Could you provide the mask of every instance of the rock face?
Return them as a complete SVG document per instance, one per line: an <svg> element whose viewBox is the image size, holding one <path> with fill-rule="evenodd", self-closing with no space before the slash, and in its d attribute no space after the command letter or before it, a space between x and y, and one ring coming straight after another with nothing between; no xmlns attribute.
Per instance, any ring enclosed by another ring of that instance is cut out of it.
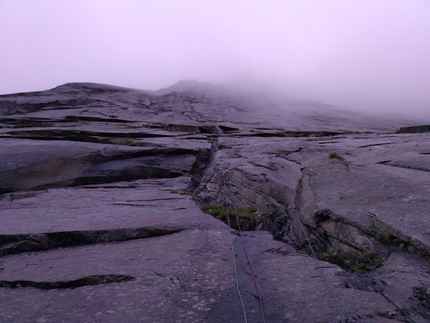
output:
<svg viewBox="0 0 430 323"><path fill-rule="evenodd" d="M208 84L182 82L156 93L88 83L66 84L48 91L0 96L0 322L373 322L430 322L430 134L423 133L411 122L370 118L310 102L279 101L272 97L234 92Z"/></svg>

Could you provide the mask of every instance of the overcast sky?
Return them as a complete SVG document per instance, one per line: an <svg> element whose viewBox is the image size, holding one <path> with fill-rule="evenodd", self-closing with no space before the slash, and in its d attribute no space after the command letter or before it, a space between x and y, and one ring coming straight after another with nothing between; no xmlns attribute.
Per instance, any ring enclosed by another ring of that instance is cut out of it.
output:
<svg viewBox="0 0 430 323"><path fill-rule="evenodd" d="M294 95L339 105L386 111L392 110L428 113L430 109L430 0L167 0L0 0L0 93L6 93L48 89L63 83L80 81L95 82L146 89L156 89L167 86L181 79L194 79L219 83L230 82L246 82L270 86Z"/></svg>

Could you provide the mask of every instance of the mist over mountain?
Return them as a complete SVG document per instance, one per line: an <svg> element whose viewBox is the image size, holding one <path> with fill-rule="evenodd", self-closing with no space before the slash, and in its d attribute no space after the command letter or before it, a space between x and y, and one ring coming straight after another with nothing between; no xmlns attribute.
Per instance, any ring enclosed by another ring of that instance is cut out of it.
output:
<svg viewBox="0 0 430 323"><path fill-rule="evenodd" d="M59 84L83 81L117 85L134 88L154 90L166 87L182 79L196 79L200 81L270 90L287 96L324 103L342 108L388 115L397 113L416 118L428 117L430 109L430 95L428 89L430 82L430 3L426 0L405 1L399 0L380 0L346 1L324 0L316 2L308 0L292 1L206 1L188 0L142 1L132 0L125 2L111 0L41 1L23 1L3 0L0 4L0 39L2 46L0 65L0 93L23 92L51 88Z"/></svg>
<svg viewBox="0 0 430 323"><path fill-rule="evenodd" d="M214 96L239 96L243 98L247 97L255 104L259 104L261 111L265 111L269 114L279 112L291 116L296 113L300 113L304 115L323 115L328 118L344 116L348 118L373 118L381 120L395 120L407 123L423 123L430 122L430 110L419 112L413 110L408 112L404 111L400 111L394 108L386 110L378 109L363 109L358 107L329 104L327 102L311 100L306 97L299 97L290 93L287 89L283 90L275 87L270 87L266 84L256 83L215 84L208 82L200 82L196 80L183 80L153 92L157 94L163 94L171 92L199 92Z"/></svg>
<svg viewBox="0 0 430 323"><path fill-rule="evenodd" d="M430 4L430 0L268 0L61 0L0 0L0 322L104 322L217 323L221 322L430 323Z"/></svg>

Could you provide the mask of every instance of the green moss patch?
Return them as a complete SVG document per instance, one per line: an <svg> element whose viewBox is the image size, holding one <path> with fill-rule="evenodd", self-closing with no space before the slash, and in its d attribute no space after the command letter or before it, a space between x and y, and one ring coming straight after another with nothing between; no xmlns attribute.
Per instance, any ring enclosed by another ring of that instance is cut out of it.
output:
<svg viewBox="0 0 430 323"><path fill-rule="evenodd" d="M211 215L218 219L223 221L227 220L227 216L228 214L231 218L235 218L237 212L237 217L240 219L250 220L253 221L255 217L255 212L256 212L255 208L251 207L228 208L215 205L203 205L202 210L206 213Z"/></svg>
<svg viewBox="0 0 430 323"><path fill-rule="evenodd" d="M375 253L368 251L363 252L361 255L353 255L350 253L332 248L319 254L318 257L321 260L329 262L338 265L346 270L361 273L365 273L370 272L376 269L382 265L385 259Z"/></svg>
<svg viewBox="0 0 430 323"><path fill-rule="evenodd" d="M329 158L332 159L337 159L341 161L345 161L345 158L344 158L335 152L331 152L329 155Z"/></svg>
<svg viewBox="0 0 430 323"><path fill-rule="evenodd" d="M137 146L137 143L131 139L125 139L121 140L117 143L120 145L133 146Z"/></svg>

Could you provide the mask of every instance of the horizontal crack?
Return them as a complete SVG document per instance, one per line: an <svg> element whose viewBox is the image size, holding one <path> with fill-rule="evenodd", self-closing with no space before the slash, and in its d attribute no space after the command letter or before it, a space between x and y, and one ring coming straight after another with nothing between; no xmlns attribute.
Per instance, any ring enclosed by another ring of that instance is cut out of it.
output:
<svg viewBox="0 0 430 323"><path fill-rule="evenodd" d="M370 144L361 146L357 147L359 148L364 148L368 147L379 146L386 145L395 144L395 142L387 142L385 143Z"/></svg>
<svg viewBox="0 0 430 323"><path fill-rule="evenodd" d="M392 163L390 162L392 161L386 161L388 162L382 161L384 162L378 162L378 164L385 165L389 166L402 168L406 169L422 171L426 172L430 172L430 169L426 167L418 166L407 165L403 165Z"/></svg>
<svg viewBox="0 0 430 323"><path fill-rule="evenodd" d="M87 141L86 138L95 138L99 137L104 138L148 138L165 137L169 137L168 135L160 134L146 133L141 131L137 132L103 132L80 130L46 129L48 130L39 130L17 131L11 131L6 133L16 137L23 137L31 139L60 140L83 141Z"/></svg>
<svg viewBox="0 0 430 323"><path fill-rule="evenodd" d="M89 117L91 116L74 116L70 115L65 117L65 121L83 121L98 122L102 122L121 123L132 123L135 121L116 118L110 117L112 118Z"/></svg>
<svg viewBox="0 0 430 323"><path fill-rule="evenodd" d="M103 284L116 283L130 281L136 279L132 276L126 275L121 275L110 274L106 275L94 275L81 278L75 280L65 281L44 282L40 282L25 280L16 280L14 281L0 280L0 288L21 288L25 287L49 290L52 289L77 288L85 286L98 285Z"/></svg>
<svg viewBox="0 0 430 323"><path fill-rule="evenodd" d="M161 236L181 232L183 228L147 227L129 228L106 230L82 231L54 232L50 233L30 234L0 235L0 256L38 250L44 250L61 247L81 245L99 243L124 241L144 238Z"/></svg>
<svg viewBox="0 0 430 323"><path fill-rule="evenodd" d="M280 131L276 132L262 132L247 134L240 135L240 136L247 137L322 137L333 136L342 135L346 133L344 132L328 131Z"/></svg>

